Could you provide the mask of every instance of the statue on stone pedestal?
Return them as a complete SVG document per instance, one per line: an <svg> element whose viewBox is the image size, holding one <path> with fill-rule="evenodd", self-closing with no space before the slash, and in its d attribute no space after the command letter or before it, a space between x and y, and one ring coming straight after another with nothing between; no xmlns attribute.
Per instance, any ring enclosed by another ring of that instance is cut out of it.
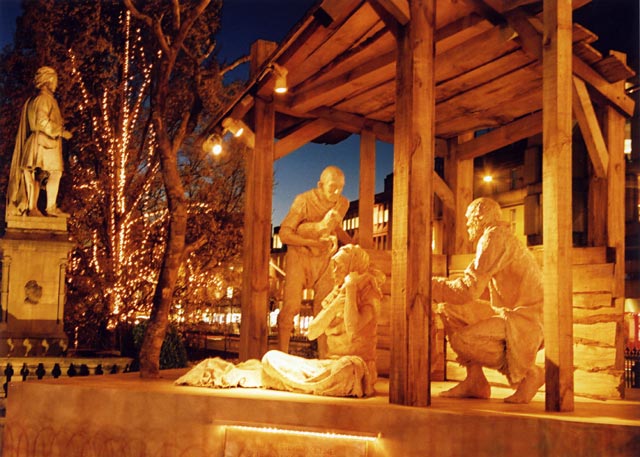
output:
<svg viewBox="0 0 640 457"><path fill-rule="evenodd" d="M512 232L508 224L501 220L501 209L498 203L488 198L478 198L469 205L466 214L469 237L477 246L475 257L461 277L454 279L436 277L432 278L432 299L438 303L436 311L442 319L449 343L458 356L458 361L468 370L466 379L441 395L446 397L463 398L489 398L491 393L490 386L481 367L496 369L506 376L510 385L516 389L514 394L503 400L508 403L529 403L544 382L544 369L535 364L536 355L543 342L543 286L541 269L532 254ZM486 288L489 292L489 300L483 299Z"/></svg>
<svg viewBox="0 0 640 457"><path fill-rule="evenodd" d="M342 235L341 222L348 209L349 202L341 193L345 184L344 173L338 167L328 166L322 172L316 187L295 197L291 207L281 224L279 235L283 243L287 245L285 265L285 278L283 304L278 317L279 350L288 352L290 339L293 328L293 318L300 310L304 288L311 288L315 291L314 302L314 315L318 312L316 304L320 304L334 284L328 267L330 258L337 248L337 236L340 235L343 242L349 242L348 237ZM323 358L324 340L319 342L319 354Z"/></svg>
<svg viewBox="0 0 640 457"><path fill-rule="evenodd" d="M62 148L62 140L71 138L71 133L64 129L62 116L57 102L54 96L58 81L54 68L44 66L38 70L34 79L35 86L41 91L38 95L27 100L23 107L12 159L7 196L7 216L21 215L44 216L37 206L40 189L45 187L47 198L45 213L49 216L67 216L57 206L58 189L63 169Z"/></svg>

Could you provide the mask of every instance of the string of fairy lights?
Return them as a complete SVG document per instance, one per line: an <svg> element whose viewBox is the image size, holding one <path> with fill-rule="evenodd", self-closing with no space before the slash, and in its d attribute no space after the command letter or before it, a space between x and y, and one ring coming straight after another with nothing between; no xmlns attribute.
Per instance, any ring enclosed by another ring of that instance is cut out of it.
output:
<svg viewBox="0 0 640 457"><path fill-rule="evenodd" d="M140 166L138 171L146 171L146 180L140 192L132 198L129 191L132 144L141 119L142 108L150 86L153 64L147 61L142 44L140 28L132 31L130 12L126 11L120 17L119 23L124 33L121 81L116 90L104 88L101 95L98 113L90 115L91 125L82 124L83 133L94 140L91 146L98 148L98 153L107 158L108 172L102 178L78 185L78 190L94 194L89 197L107 203L106 222L108 227L106 240L98 227L93 229L89 265L98 274L107 274L113 278L109 287L104 292L109 304L114 326L118 319L127 319L139 312L128 299L141 283L153 284L157 282L158 271L147 262L137 262L140 258L153 257L156 244L147 236L139 239L146 222L153 218L160 231L162 218L157 214L151 216L137 212L141 202L149 193L154 178L159 171L159 166L152 161L155 148L155 134L152 125L144 142L145 155L141 160L145 165ZM70 48L71 73L80 90L81 98L78 108L85 117L91 111L92 101L83 76L78 68L77 55ZM130 83L137 77L131 73L135 64L141 79L137 84ZM91 170L83 170L82 175L91 175ZM118 114L112 119L111 112Z"/></svg>
<svg viewBox="0 0 640 457"><path fill-rule="evenodd" d="M159 261L164 253L164 244L157 241L166 237L166 221L169 216L167 208L147 203L154 193L161 165L153 159L157 145L152 123L142 140L139 134L145 127L140 125L147 120L142 118L150 90L153 63L146 56L140 29L132 28L130 12L124 11L119 18L119 25L122 29L123 43L121 47L122 64L118 84L103 88L98 105L94 108L93 99L80 68L78 55L72 48L68 50L72 76L80 91L80 98L77 108L86 122L81 124L82 134L91 139L91 148L97 148L97 153L106 159L108 173L77 184L75 191L105 210L106 235L101 227L92 228L90 245L84 248L89 255L88 265L95 274L108 278L105 289L96 291L96 299L107 299L110 312L109 328L114 328L119 321L133 322L139 317L148 315L149 300L141 299L142 290L149 290L157 284L159 273ZM199 267L191 258L186 258L183 273L194 295L219 298L226 293L224 280ZM172 319L198 321L210 319L208 308L187 310L179 300L174 306ZM95 172L88 166L74 171L79 176L94 176ZM71 261L71 268L78 273L85 267L78 257ZM207 211L207 203L194 202L189 210ZM139 181L139 187L131 189L132 173ZM140 142L141 157L134 153L136 142Z"/></svg>

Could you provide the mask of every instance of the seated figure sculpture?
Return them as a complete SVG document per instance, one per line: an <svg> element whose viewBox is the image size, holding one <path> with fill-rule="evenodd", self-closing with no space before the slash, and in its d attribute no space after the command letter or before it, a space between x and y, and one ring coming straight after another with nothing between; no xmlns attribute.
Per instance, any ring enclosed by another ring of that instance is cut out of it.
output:
<svg viewBox="0 0 640 457"><path fill-rule="evenodd" d="M380 287L385 278L381 272L371 268L368 254L360 246L349 244L340 248L331 259L330 266L335 286L322 302L322 309L309 325L308 338L313 340L324 334L327 342L326 359L306 359L278 351L269 351L262 359L263 373L262 378L263 386L273 389L332 396L371 396L374 392L374 385L377 379L376 360L377 330L377 316L382 295Z"/></svg>
<svg viewBox="0 0 640 457"><path fill-rule="evenodd" d="M468 370L466 379L441 395L446 397L465 398L489 398L492 391L481 367L496 369L506 376L510 385L516 389L514 394L503 400L508 403L529 403L544 382L544 369L535 364L536 355L543 342L543 286L541 269L531 253L515 236L506 222L501 220L501 207L494 201L487 198L478 198L469 205L466 213L468 233L471 241L477 244L475 257L460 277L452 280L442 277L433 277L432 282L432 299L438 303L436 311L442 319L449 343L458 356L458 361ZM481 298L488 287L490 301Z"/></svg>
<svg viewBox="0 0 640 457"><path fill-rule="evenodd" d="M376 361L377 329L377 316L382 296L380 286L385 279L384 273L370 267L369 255L360 246L348 244L340 248L331 259L330 266L335 282L334 288L322 302L322 309L310 324L308 336L311 340L326 334L328 348L327 357L323 359L307 359L276 350L268 351L260 361L254 359L235 365L218 358L206 359L176 381L178 385L217 387L262 387L278 390L328 396L352 396L357 397L370 396L375 393L374 386L377 379Z"/></svg>

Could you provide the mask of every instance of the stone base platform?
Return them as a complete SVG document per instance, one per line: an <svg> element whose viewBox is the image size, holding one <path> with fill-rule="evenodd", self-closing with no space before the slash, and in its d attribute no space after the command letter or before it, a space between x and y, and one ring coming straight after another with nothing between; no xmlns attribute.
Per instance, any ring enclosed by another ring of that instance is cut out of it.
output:
<svg viewBox="0 0 640 457"><path fill-rule="evenodd" d="M388 382L382 379L376 387L379 393L374 397L363 399L319 397L258 389L213 389L176 386L172 382L186 370L164 371L160 380L142 381L137 373L92 377L12 383L8 399L2 457L25 456L160 456L167 457L242 456L421 456L633 456L640 456L640 403L629 401L601 401L576 397L575 413L548 413L544 411L544 393L540 392L529 405L508 405L502 401L512 390L494 387L492 400L453 400L438 397L438 393L450 387L452 383L438 382L432 383L432 406L424 408L390 405L388 401Z"/></svg>

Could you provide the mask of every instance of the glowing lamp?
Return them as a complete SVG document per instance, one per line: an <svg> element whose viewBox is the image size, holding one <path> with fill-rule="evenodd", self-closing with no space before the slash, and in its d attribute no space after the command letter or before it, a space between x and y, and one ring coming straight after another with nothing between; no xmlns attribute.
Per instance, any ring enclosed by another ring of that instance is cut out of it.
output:
<svg viewBox="0 0 640 457"><path fill-rule="evenodd" d="M486 183L491 183L493 181L493 177L490 175L486 175L483 177L483 181Z"/></svg>
<svg viewBox="0 0 640 457"><path fill-rule="evenodd" d="M224 129L232 133L235 137L239 137L243 134L244 130L244 126L242 122L232 118L228 117L223 120L222 125Z"/></svg>
<svg viewBox="0 0 640 457"><path fill-rule="evenodd" d="M288 89L287 84L287 78L288 70L280 65L273 63L273 69L275 78L275 82L274 91L277 93L282 94L286 93Z"/></svg>
<svg viewBox="0 0 640 457"><path fill-rule="evenodd" d="M207 138L203 143L202 147L205 152L210 153L217 156L222 152L222 140L219 134L214 133Z"/></svg>

